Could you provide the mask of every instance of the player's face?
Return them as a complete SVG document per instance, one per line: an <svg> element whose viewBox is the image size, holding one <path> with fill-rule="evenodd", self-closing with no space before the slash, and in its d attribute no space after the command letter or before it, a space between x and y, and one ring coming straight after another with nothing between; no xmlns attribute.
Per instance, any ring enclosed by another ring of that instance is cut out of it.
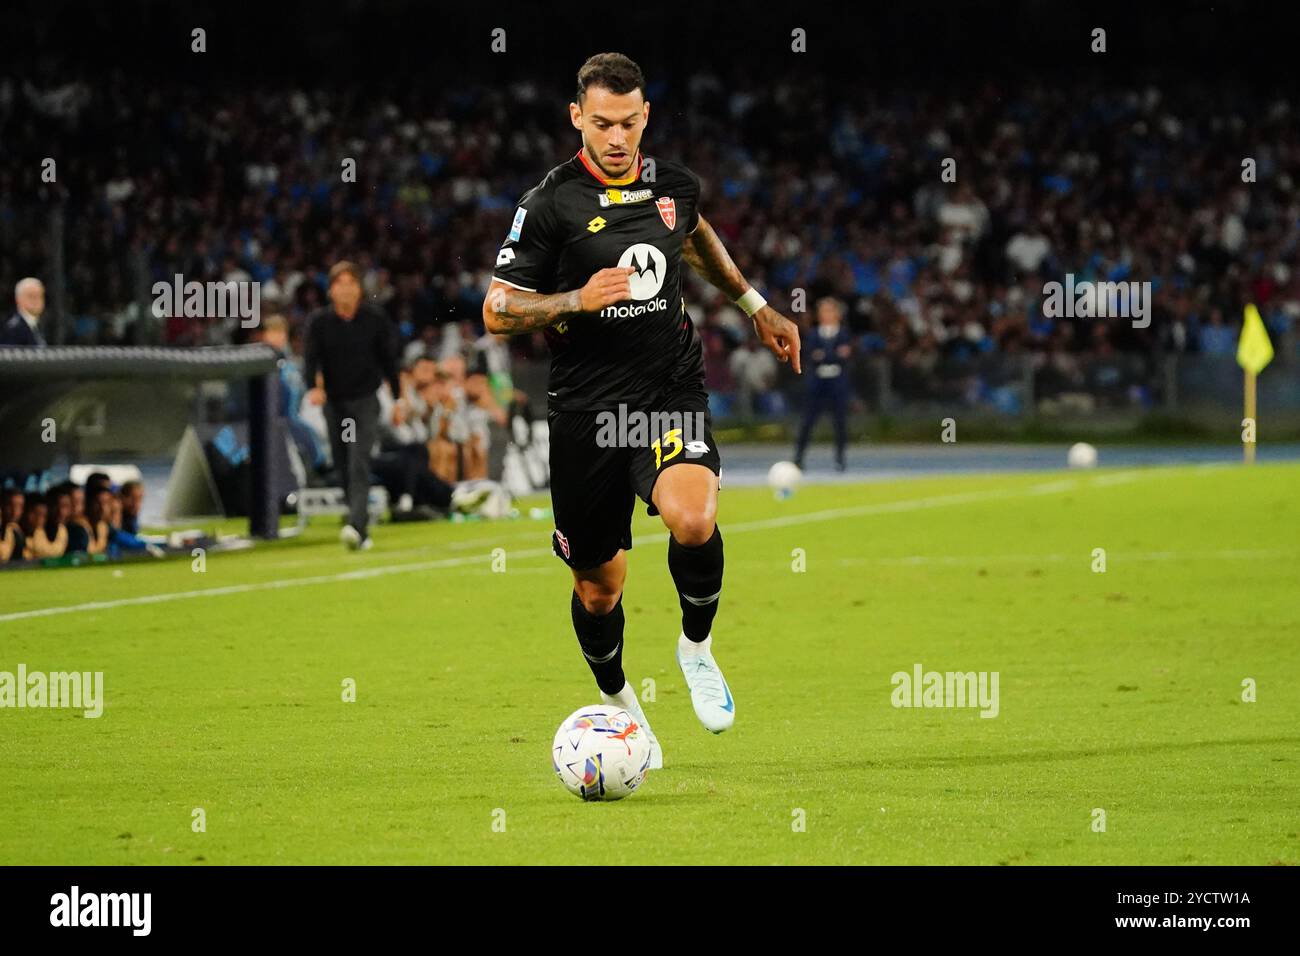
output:
<svg viewBox="0 0 1300 956"><path fill-rule="evenodd" d="M575 128L581 132L583 145L588 157L608 178L615 179L626 176L632 169L648 118L649 104L643 99L640 89L626 94L616 94L602 87L589 87L582 98L582 103L570 103L571 119Z"/></svg>

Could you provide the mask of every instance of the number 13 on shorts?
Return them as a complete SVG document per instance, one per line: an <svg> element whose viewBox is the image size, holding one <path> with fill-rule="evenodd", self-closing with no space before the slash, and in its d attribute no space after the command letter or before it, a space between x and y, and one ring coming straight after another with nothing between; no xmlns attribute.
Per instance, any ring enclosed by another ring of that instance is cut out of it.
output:
<svg viewBox="0 0 1300 956"><path fill-rule="evenodd" d="M661 468L664 463L672 459L682 452L684 447L682 440L682 429L676 428L670 430L652 444L655 453L656 463L656 469ZM665 455L664 451L665 447L670 449Z"/></svg>
<svg viewBox="0 0 1300 956"><path fill-rule="evenodd" d="M708 444L701 440L694 440L684 443L682 439L683 429L677 428L666 432L661 439L656 440L652 446L655 452L656 464L656 470L660 469L663 465L680 454L685 450L688 458L698 458L706 454L709 450Z"/></svg>

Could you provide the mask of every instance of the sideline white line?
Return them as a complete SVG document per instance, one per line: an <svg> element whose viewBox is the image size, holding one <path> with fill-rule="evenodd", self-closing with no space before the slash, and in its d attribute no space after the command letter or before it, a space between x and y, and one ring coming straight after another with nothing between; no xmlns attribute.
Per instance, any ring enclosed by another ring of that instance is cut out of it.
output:
<svg viewBox="0 0 1300 956"><path fill-rule="evenodd" d="M225 586L191 591L173 592L52 607L0 614L0 623L34 618L194 599L368 579L391 575L462 566L491 561L491 554L477 555L359 569L340 573ZM732 534L882 514L890 514L939 507L1055 493L1076 488L1075 481L1055 481L1012 490L999 489L942 495L803 513L727 524L725 533ZM509 557L526 558L552 554L550 547L508 552ZM638 537L639 541L652 543L668 540L669 534L662 532Z"/></svg>

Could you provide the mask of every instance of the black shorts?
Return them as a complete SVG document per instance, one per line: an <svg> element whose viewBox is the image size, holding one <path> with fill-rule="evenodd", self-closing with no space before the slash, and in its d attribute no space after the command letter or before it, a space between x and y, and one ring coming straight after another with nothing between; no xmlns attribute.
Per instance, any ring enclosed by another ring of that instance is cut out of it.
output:
<svg viewBox="0 0 1300 956"><path fill-rule="evenodd" d="M552 411L548 413L551 493L556 529L552 537L553 552L575 570L588 570L611 560L619 550L632 548L631 520L637 496L648 505L648 514L658 514L650 500L655 482L664 469L683 463L703 465L720 475L720 457L712 433L706 392L690 390L676 393L657 403L653 409L623 409L607 412L574 412Z"/></svg>

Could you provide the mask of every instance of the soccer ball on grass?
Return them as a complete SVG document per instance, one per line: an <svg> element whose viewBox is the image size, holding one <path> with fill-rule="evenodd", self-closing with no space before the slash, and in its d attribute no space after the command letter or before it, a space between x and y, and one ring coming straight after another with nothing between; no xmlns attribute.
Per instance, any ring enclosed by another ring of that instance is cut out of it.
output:
<svg viewBox="0 0 1300 956"><path fill-rule="evenodd" d="M788 461L780 461L775 463L770 467L767 478L769 484L778 500L786 499L793 495L802 480L802 471L795 463Z"/></svg>
<svg viewBox="0 0 1300 956"><path fill-rule="evenodd" d="M585 801L608 801L622 799L636 790L644 780L650 764L650 748L647 735L627 711L613 705L593 705L576 710L559 726L552 747L554 769L565 788Z"/></svg>

